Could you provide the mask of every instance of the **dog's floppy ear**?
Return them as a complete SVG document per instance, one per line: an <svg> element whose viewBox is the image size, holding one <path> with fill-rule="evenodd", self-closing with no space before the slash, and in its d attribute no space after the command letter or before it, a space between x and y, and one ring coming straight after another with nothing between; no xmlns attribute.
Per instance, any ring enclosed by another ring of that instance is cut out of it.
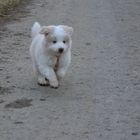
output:
<svg viewBox="0 0 140 140"><path fill-rule="evenodd" d="M64 25L62 25L62 26L67 33L68 33L71 37L74 30L72 27Z"/></svg>
<svg viewBox="0 0 140 140"><path fill-rule="evenodd" d="M54 28L54 26L43 26L40 32L40 33L45 35L46 37L51 31L52 33L52 31Z"/></svg>

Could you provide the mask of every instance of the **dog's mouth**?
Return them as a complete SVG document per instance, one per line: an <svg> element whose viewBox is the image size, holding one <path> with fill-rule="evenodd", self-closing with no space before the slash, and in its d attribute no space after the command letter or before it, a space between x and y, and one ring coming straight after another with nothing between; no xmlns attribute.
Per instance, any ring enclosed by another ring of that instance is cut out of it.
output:
<svg viewBox="0 0 140 140"><path fill-rule="evenodd" d="M60 57L62 53L57 52L55 55L56 57Z"/></svg>
<svg viewBox="0 0 140 140"><path fill-rule="evenodd" d="M64 49L60 48L60 50L59 48L55 55L58 57L64 53Z"/></svg>

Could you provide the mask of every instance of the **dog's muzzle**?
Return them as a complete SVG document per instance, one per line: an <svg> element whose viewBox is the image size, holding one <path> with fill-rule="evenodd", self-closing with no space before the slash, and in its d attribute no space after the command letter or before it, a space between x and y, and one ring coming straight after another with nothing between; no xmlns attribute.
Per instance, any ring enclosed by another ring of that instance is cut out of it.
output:
<svg viewBox="0 0 140 140"><path fill-rule="evenodd" d="M63 53L64 49L63 48L59 48L58 51L60 54Z"/></svg>

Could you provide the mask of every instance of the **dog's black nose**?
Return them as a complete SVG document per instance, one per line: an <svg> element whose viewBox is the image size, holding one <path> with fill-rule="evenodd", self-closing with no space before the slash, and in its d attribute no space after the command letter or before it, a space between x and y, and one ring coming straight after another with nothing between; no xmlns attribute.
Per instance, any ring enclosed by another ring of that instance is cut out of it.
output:
<svg viewBox="0 0 140 140"><path fill-rule="evenodd" d="M62 48L60 48L58 49L59 53L63 53L64 49Z"/></svg>

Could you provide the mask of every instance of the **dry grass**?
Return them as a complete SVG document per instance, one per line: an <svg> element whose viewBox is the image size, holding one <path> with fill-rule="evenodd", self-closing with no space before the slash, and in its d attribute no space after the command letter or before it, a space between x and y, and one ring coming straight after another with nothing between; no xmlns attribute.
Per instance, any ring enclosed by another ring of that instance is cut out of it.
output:
<svg viewBox="0 0 140 140"><path fill-rule="evenodd" d="M1 17L5 16L7 12L11 10L21 2L23 0L0 0L0 17Z"/></svg>

